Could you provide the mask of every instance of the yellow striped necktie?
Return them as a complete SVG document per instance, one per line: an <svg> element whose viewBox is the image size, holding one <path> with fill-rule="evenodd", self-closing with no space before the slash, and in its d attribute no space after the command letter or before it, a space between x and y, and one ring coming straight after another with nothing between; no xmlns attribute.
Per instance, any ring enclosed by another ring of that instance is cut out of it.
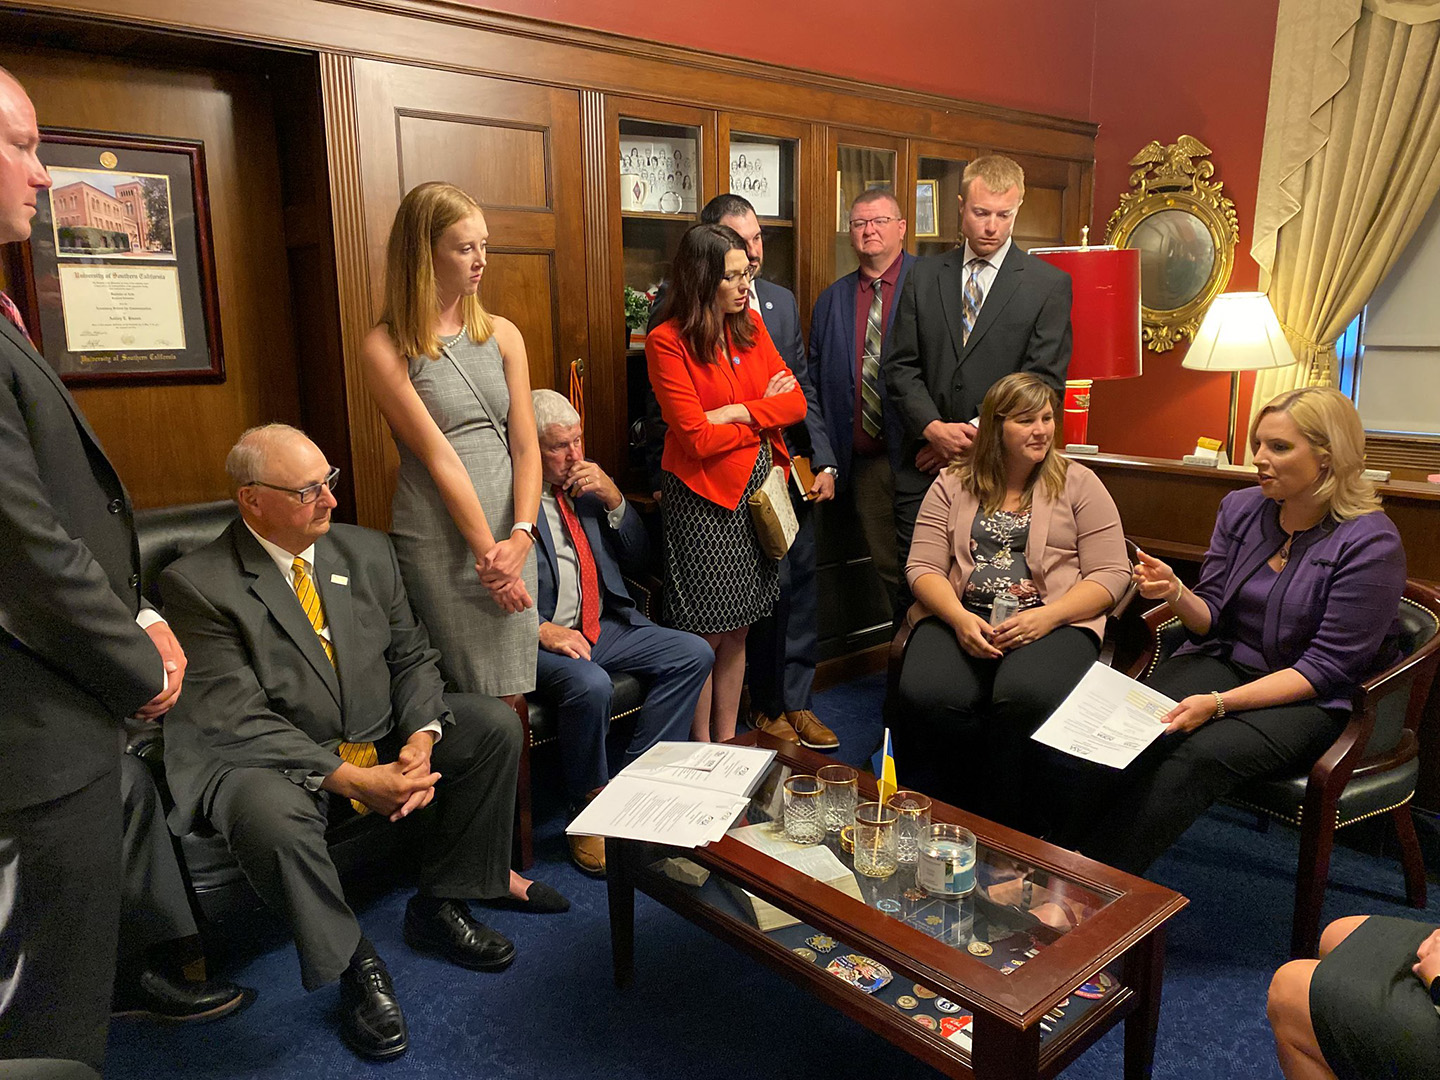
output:
<svg viewBox="0 0 1440 1080"><path fill-rule="evenodd" d="M337 663L333 644L321 633L327 626L324 611L318 592L305 568L304 560L297 556L292 565L294 588L298 599L320 642L332 666ZM342 741L337 748L337 753L347 762L361 768L373 767L379 763L374 742L363 742L355 743ZM371 809L360 801L352 799L351 804L359 815L369 813Z"/></svg>

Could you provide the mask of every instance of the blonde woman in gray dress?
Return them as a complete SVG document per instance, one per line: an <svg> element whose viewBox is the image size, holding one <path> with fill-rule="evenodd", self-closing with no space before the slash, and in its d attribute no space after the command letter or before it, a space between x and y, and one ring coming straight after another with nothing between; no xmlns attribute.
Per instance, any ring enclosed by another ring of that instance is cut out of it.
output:
<svg viewBox="0 0 1440 1080"><path fill-rule="evenodd" d="M401 464L392 507L392 537L411 602L441 654L440 668L454 690L515 699L534 688L539 624L533 602L536 585L532 532L540 501L541 469L524 342L512 322L485 312L477 295L486 260L487 227L479 205L456 186L432 181L414 188L402 201L389 237L383 320L365 339L361 354L368 385L395 436Z"/></svg>
<svg viewBox="0 0 1440 1080"><path fill-rule="evenodd" d="M455 185L433 182L417 186L402 200L388 241L384 315L362 344L361 357L367 384L395 437L401 465L392 506L392 539L410 601L440 653L440 667L450 690L501 697L513 705L535 685L538 630L533 526L539 507L542 472L523 339L511 321L486 313L477 296L485 264L488 230L479 205ZM534 912L565 911L569 902L543 883L532 883L511 871L511 906Z"/></svg>

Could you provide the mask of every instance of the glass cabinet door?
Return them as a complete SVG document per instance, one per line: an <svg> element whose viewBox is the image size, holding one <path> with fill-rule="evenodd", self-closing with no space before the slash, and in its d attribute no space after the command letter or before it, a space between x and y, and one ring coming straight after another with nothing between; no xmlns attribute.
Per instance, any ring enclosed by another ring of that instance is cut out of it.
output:
<svg viewBox="0 0 1440 1080"><path fill-rule="evenodd" d="M908 225L907 246L912 253L919 255L942 253L960 244L959 205L960 183L964 168L975 155L971 149L940 144L914 142L912 146L916 167L913 208Z"/></svg>
<svg viewBox="0 0 1440 1080"><path fill-rule="evenodd" d="M832 280L855 270L859 264L850 240L849 213L854 199L867 190L884 187L894 192L903 214L908 212L909 200L906 193L898 187L898 177L908 175L904 160L904 140L892 140L882 136L858 135L853 142L847 134L840 134L835 144L835 189L834 262Z"/></svg>
<svg viewBox="0 0 1440 1080"><path fill-rule="evenodd" d="M799 294L801 255L804 240L800 201L800 154L806 126L772 119L731 115L721 117L722 144L728 163L728 175L722 176L723 190L744 197L754 206L762 231L765 256L760 276Z"/></svg>
<svg viewBox="0 0 1440 1080"><path fill-rule="evenodd" d="M683 233L698 221L699 210L715 192L717 168L715 112L632 99L610 98L607 103L611 135L611 167L618 199L618 235L612 230L612 246L618 238L619 258L610 259L624 328L624 382L613 389L623 403L629 452L624 483L636 492L644 487L645 448L652 435L646 427L648 378L644 353L644 338L650 303L667 274Z"/></svg>

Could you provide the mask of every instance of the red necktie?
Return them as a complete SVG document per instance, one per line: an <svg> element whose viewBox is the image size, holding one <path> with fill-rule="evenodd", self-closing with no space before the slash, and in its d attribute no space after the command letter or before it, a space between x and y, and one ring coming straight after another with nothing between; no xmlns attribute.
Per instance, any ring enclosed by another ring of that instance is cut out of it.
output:
<svg viewBox="0 0 1440 1080"><path fill-rule="evenodd" d="M19 310L10 297L0 290L0 312L26 339L33 347L34 343L29 334Z"/></svg>
<svg viewBox="0 0 1440 1080"><path fill-rule="evenodd" d="M597 569L588 539L578 518L560 486L552 485L558 508L567 532L576 551L580 577L582 633L591 644L596 644L600 635L599 609L600 605Z"/></svg>

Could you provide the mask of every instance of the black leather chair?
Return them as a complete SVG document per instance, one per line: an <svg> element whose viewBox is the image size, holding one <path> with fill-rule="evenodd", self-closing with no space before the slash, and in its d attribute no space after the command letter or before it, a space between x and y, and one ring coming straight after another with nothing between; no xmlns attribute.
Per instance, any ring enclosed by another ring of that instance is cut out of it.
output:
<svg viewBox="0 0 1440 1080"><path fill-rule="evenodd" d="M521 716L524 732L518 782L516 820L516 862L522 871L533 863L533 823L531 781L531 752L558 743L558 734L554 713L538 696L531 694L525 698ZM648 686L635 676L623 673L613 677L611 732L642 707ZM631 595L642 612L655 621L658 613L659 581L626 574L625 580Z"/></svg>
<svg viewBox="0 0 1440 1080"><path fill-rule="evenodd" d="M1372 817L1388 813L1398 835L1409 906L1422 909L1426 903L1425 869L1409 806L1419 774L1418 729L1440 662L1440 594L1417 582L1408 580L1400 608L1402 660L1367 680L1356 690L1350 723L1311 769L1252 782L1234 793L1228 801L1266 817L1285 821L1301 829L1290 955L1297 958L1317 955L1323 900L1336 830ZM1132 677L1143 678L1187 638L1183 626L1163 604L1144 615L1152 637L1151 646L1131 670Z"/></svg>
<svg viewBox="0 0 1440 1080"><path fill-rule="evenodd" d="M140 550L142 590L147 600L159 608L158 577L171 562L217 537L239 515L235 502L227 500L138 511L134 517ZM259 902L221 836L207 828L177 839L179 860L201 915L213 923L239 910L259 906ZM404 828L383 828L387 823L375 815L356 816L342 815L327 831L327 841L338 870L343 876L362 866L400 855ZM163 723L142 724L133 729L127 750L144 760L155 778L167 813L173 804L163 771Z"/></svg>

